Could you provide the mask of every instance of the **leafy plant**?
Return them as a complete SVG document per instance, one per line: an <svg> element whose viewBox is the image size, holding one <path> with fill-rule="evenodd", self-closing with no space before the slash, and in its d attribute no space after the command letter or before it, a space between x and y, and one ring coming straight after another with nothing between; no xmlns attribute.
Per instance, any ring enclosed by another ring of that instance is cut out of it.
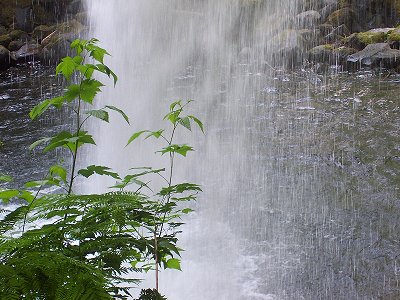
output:
<svg viewBox="0 0 400 300"><path fill-rule="evenodd" d="M27 182L23 188L0 190L0 198L6 204L13 199L22 204L15 209L7 205L2 211L4 216L0 222L0 299L126 299L131 296L130 290L139 280L132 275L138 272L146 272L156 269L156 290L143 290L139 299L166 299L158 293L158 282L159 266L180 270L180 264L177 234L181 216L192 211L188 208L183 208L179 203L193 200L201 189L198 185L191 183L172 184L175 154L186 156L193 149L187 145L175 145L173 141L178 124L190 129L194 121L203 131L203 124L193 116L181 117L185 105L180 101L173 103L166 117L173 125L168 140L163 129L155 132L143 131L133 134L128 144L143 134L147 137L161 138L166 141L166 147L158 151L171 157L167 176L164 169L141 168L123 177L105 166L90 165L78 170L77 160L82 148L95 145L95 140L85 127L87 121L94 118L109 123L109 112L117 112L129 125L129 118L120 108L108 105L100 109L94 109L95 99L104 84L93 76L100 73L112 78L115 86L118 78L104 63L104 57L109 53L97 45L97 39L75 41L70 45L77 55L73 57L64 57L55 72L62 75L69 83L63 95L39 103L30 113L31 119L37 119L49 109L60 109L67 105L74 114L75 123L68 131L59 132L50 137L44 137L31 145L30 149L41 148L45 152L66 148L71 158L69 169L59 165L52 166L44 179ZM117 181L112 192L88 195L76 194L75 182L78 177L88 178L94 175L109 176ZM144 176L157 175L165 180L166 184L158 193L144 194L143 189L151 190L148 181L143 181ZM51 194L42 192L47 187L55 187L57 192ZM10 181L9 176L1 175L0 181ZM135 189L128 191L131 185L136 185Z"/></svg>

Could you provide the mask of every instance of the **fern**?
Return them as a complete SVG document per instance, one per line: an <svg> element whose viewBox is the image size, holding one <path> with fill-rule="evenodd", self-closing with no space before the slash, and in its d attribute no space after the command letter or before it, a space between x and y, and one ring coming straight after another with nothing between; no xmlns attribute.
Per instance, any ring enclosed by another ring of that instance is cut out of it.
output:
<svg viewBox="0 0 400 300"><path fill-rule="evenodd" d="M181 250L177 246L181 215L192 211L179 204L195 199L197 192L201 191L200 187L192 183L171 184L174 154L185 156L194 149L189 145L173 145L173 137L178 125L191 130L192 120L203 131L202 123L193 116L181 116L185 105L182 101L174 102L165 118L173 125L171 137L167 139L164 135L165 130L137 132L129 139L128 144L146 132L146 137L162 138L168 144L158 153L170 155L170 174L163 176L164 169L141 168L135 173L122 177L107 167L92 165L77 171L77 160L81 147L95 144L94 138L83 129L86 121L92 117L109 123L109 111L119 113L129 125L129 120L126 114L116 107L107 105L102 109L83 111L83 107L92 105L103 84L92 77L95 72L105 74L116 82L118 77L102 62L107 51L97 46L97 39L75 41L70 45L78 54L74 57L65 57L56 69L56 74L62 74L69 83L73 77L77 81L70 84L63 95L43 101L32 109L30 116L33 120L45 113L52 105L57 109L68 105L75 118L74 127L31 144L30 150L42 145L44 152L65 147L71 154L72 162L68 170L59 165L52 166L44 179L25 183L25 189L0 190L0 200L9 201L15 197L23 205L11 211L0 210L3 217L0 221L0 300L20 299L33 300L85 300L132 299L129 290L140 281L131 274L156 270L156 289L143 290L139 299L146 300L162 300L166 298L158 293L158 267L181 269L178 258ZM78 176L87 178L95 174L111 177L118 181L115 186L119 191L95 195L74 195L75 181ZM151 175L163 178L168 183L159 193L148 195L142 193L142 189L150 187L140 178ZM54 186L58 192L49 196L40 192L44 186ZM124 191L131 185L138 185L135 192ZM88 57L96 63L85 63ZM2 176L0 181L9 178Z"/></svg>

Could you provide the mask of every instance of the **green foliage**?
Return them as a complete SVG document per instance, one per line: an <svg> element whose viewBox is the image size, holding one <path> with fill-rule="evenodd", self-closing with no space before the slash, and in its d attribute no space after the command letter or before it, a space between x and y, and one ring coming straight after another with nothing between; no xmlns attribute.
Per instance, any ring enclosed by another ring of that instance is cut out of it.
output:
<svg viewBox="0 0 400 300"><path fill-rule="evenodd" d="M191 183L172 184L175 153L184 156L195 149L185 144L179 145L174 143L174 136L179 125L191 131L194 123L204 132L203 124L194 115L183 116L184 108L192 101L178 101L171 104L169 113L164 117L173 125L169 130L163 129L155 131L144 130L134 133L128 141L128 145L144 134L146 139L151 137L164 140L166 145L158 153L170 155L169 166L165 168L132 168L127 175L121 176L106 166L90 165L77 171L77 161L81 148L96 145L93 135L82 128L90 118L110 122L109 112L116 112L129 124L129 117L119 108L109 105L99 109L94 107L96 98L103 84L92 76L97 73L105 74L116 83L118 78L104 63L104 58L109 53L98 46L96 39L75 41L70 45L77 55L73 57L65 57L56 68L56 73L62 75L69 84L63 95L42 101L29 112L33 121L50 109L60 109L67 105L74 114L75 124L69 129L41 139L31 144L30 149L41 148L44 153L63 148L70 152L71 162L68 168L58 165L52 166L44 178L27 182L22 189L0 189L0 199L5 203L15 200L22 204L15 209L7 208L1 210L4 216L0 221L0 299L64 300L75 299L133 299L128 290L139 282L132 276L137 273L155 270L156 278L156 289L142 290L139 299L158 300L167 299L158 292L158 279L159 267L181 270L180 253L177 236L182 216L194 210L181 204L193 200L201 189L198 185ZM111 177L117 181L113 187L116 191L100 194L82 195L74 193L76 177L88 178L95 175ZM162 178L166 184L157 192L152 192L150 175ZM57 192L50 194L43 193L43 187L55 187ZM12 177L0 174L0 182L12 182Z"/></svg>
<svg viewBox="0 0 400 300"><path fill-rule="evenodd" d="M166 298L160 294L159 293L156 289L144 289L146 290L142 290L140 296L138 300L165 300L168 298Z"/></svg>

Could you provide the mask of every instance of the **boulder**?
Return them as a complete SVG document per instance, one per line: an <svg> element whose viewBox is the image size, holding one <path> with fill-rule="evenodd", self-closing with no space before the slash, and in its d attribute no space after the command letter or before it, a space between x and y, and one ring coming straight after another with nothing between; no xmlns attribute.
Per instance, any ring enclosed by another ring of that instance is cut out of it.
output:
<svg viewBox="0 0 400 300"><path fill-rule="evenodd" d="M326 44L324 45L320 45L313 48L308 51L308 54L310 61L317 62L329 62L333 59L334 55L334 45L330 44Z"/></svg>
<svg viewBox="0 0 400 300"><path fill-rule="evenodd" d="M321 17L320 13L314 10L311 10L300 13L295 18L294 24L296 28L301 29L310 29L312 28L320 22Z"/></svg>
<svg viewBox="0 0 400 300"><path fill-rule="evenodd" d="M74 15L78 13L82 10L83 5L81 0L73 0L67 7L67 12L68 14L72 14Z"/></svg>
<svg viewBox="0 0 400 300"><path fill-rule="evenodd" d="M8 33L8 31L5 26L1 25L0 26L0 35L3 35Z"/></svg>
<svg viewBox="0 0 400 300"><path fill-rule="evenodd" d="M364 32L354 33L348 37L344 39L343 40L344 44L360 50L365 48L367 45L371 44L382 43L386 40L387 34L392 28L377 28L379 29L374 29Z"/></svg>
<svg viewBox="0 0 400 300"><path fill-rule="evenodd" d="M388 32L388 40L392 42L400 42L400 26L398 27L393 29Z"/></svg>
<svg viewBox="0 0 400 300"><path fill-rule="evenodd" d="M389 43L377 43L368 45L362 50L352 55L348 56L347 61L353 63L357 63L361 65L374 66L383 66L389 68L394 68L400 66L400 50L391 49Z"/></svg>
<svg viewBox="0 0 400 300"><path fill-rule="evenodd" d="M13 39L9 36L11 35L5 34L7 35L1 35L0 38L0 46L2 46L7 47L12 40Z"/></svg>
<svg viewBox="0 0 400 300"><path fill-rule="evenodd" d="M320 30L321 34L325 36L326 35L330 34L334 28L331 24L323 23L325 24L321 24L315 28L319 29L317 30Z"/></svg>
<svg viewBox="0 0 400 300"><path fill-rule="evenodd" d="M353 26L355 22L355 14L353 10L347 7L346 7L335 11L328 16L327 21L329 23L336 27L337 26L339 26L343 24L345 25L352 30Z"/></svg>
<svg viewBox="0 0 400 300"><path fill-rule="evenodd" d="M9 68L12 64L14 60L8 49L3 46L0 46L0 70L3 70Z"/></svg>
<svg viewBox="0 0 400 300"><path fill-rule="evenodd" d="M306 42L303 38L299 30L285 30L272 38L271 45L271 49L267 49L273 53L273 59L275 65L281 65L283 61L286 63L286 67L291 68L301 64L303 60L303 50L306 44ZM284 56L285 60L282 59Z"/></svg>
<svg viewBox="0 0 400 300"><path fill-rule="evenodd" d="M70 43L81 35L87 28L79 22L75 20L71 20L68 22L62 23L56 26L53 32L42 40L41 43L42 50L39 54L40 60L44 63L55 63L62 57L69 55L70 51Z"/></svg>
<svg viewBox="0 0 400 300"><path fill-rule="evenodd" d="M309 59L314 62L328 63L330 64L345 63L348 56L358 51L352 48L342 47L337 47L333 44L326 44L324 45L320 45L311 49L308 51Z"/></svg>
<svg viewBox="0 0 400 300"><path fill-rule="evenodd" d="M35 27L32 33L32 38L35 40L39 41L43 40L43 39L54 31L54 27L53 26L41 25L36 27Z"/></svg>
<svg viewBox="0 0 400 300"><path fill-rule="evenodd" d="M28 39L29 37L29 36L25 31L21 30L20 30L16 29L18 30L14 30L9 33L10 37L14 40L19 39Z"/></svg>
<svg viewBox="0 0 400 300"><path fill-rule="evenodd" d="M329 15L330 15L339 8L337 3L328 3L330 4L325 4L327 5L323 7L320 12L321 17L321 21L324 22L325 22Z"/></svg>
<svg viewBox="0 0 400 300"><path fill-rule="evenodd" d="M27 43L22 46L19 50L12 52L13 57L17 60L20 61L25 61L30 60L35 57L36 58L40 55L42 48L39 44L31 42L32 43Z"/></svg>
<svg viewBox="0 0 400 300"><path fill-rule="evenodd" d="M8 46L8 49L11 51L16 51L20 49L26 42L27 41L21 40L14 40L13 42L12 40Z"/></svg>

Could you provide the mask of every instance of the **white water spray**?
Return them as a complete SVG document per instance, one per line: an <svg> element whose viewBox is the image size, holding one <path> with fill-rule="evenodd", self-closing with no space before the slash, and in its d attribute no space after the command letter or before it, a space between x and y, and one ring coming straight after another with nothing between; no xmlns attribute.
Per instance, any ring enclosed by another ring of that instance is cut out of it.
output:
<svg viewBox="0 0 400 300"><path fill-rule="evenodd" d="M193 141L196 150L190 162L177 162L177 177L202 184L204 191L196 206L196 213L189 219L181 237L182 247L186 250L183 256L183 272L165 272L161 274L161 292L175 300L202 300L206 299L231 300L284 299L287 282L282 279L299 258L288 247L296 247L296 241L283 233L280 223L291 217L289 211L298 209L298 205L289 202L295 198L300 203L305 191L297 191L311 180L301 174L295 182L291 181L294 170L269 158L277 154L284 156L279 146L270 144L269 139L278 137L276 122L283 122L268 109L274 105L272 99L264 93L272 73L277 72L271 65L285 62L285 57L273 55L278 43L289 42L279 36L295 13L296 1L207 0L145 0L94 0L88 2L94 34L113 55L110 65L121 78L116 89L107 88L102 97L123 108L132 118L135 129L121 129L123 125L113 120L110 128L100 128L101 141L98 162L125 172L127 167L147 165L158 167L162 162L153 156L154 146L121 150L132 132L142 129L157 129L170 102L179 99L195 99L194 112L206 124L206 136L197 135ZM149 280L145 286L154 286ZM279 125L287 130L288 125Z"/></svg>

